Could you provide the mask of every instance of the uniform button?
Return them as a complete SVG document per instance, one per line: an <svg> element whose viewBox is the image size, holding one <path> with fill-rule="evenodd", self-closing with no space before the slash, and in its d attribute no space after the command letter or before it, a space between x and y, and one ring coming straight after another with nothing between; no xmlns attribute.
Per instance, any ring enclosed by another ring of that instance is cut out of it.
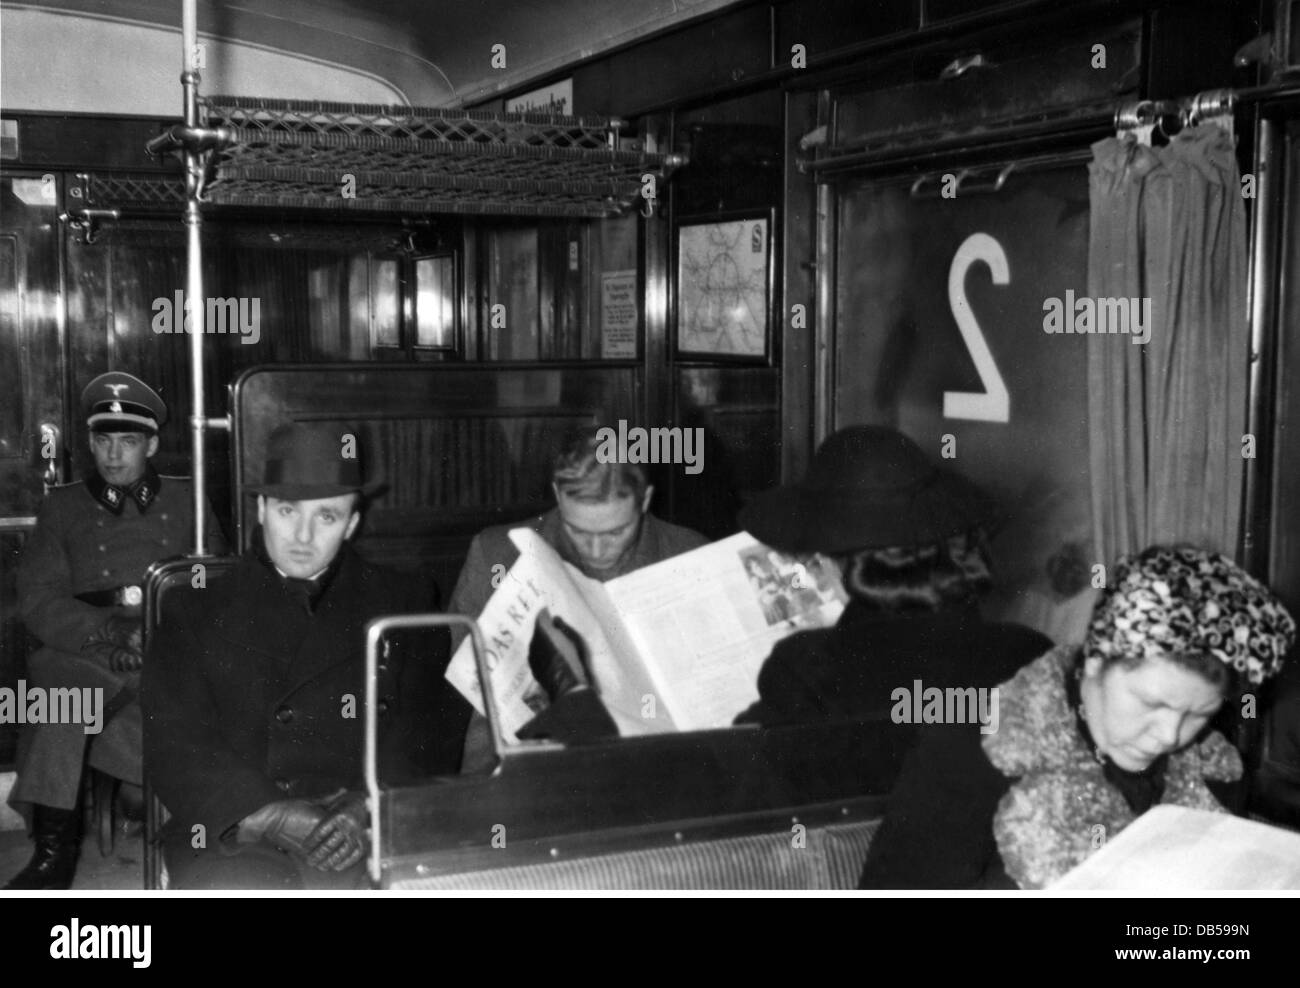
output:
<svg viewBox="0 0 1300 988"><path fill-rule="evenodd" d="M103 576L108 577L106 576L110 576L110 570L104 568L101 572Z"/></svg>
<svg viewBox="0 0 1300 988"><path fill-rule="evenodd" d="M389 706L389 702L387 698L381 698L377 704L377 710L380 715L385 714L388 710Z"/></svg>
<svg viewBox="0 0 1300 988"><path fill-rule="evenodd" d="M169 541L166 537L161 540L161 545L165 546L169 545Z"/></svg>
<svg viewBox="0 0 1300 988"><path fill-rule="evenodd" d="M106 545L102 544L101 543L98 547L98 548L100 552L105 552L106 550Z"/></svg>
<svg viewBox="0 0 1300 988"><path fill-rule="evenodd" d="M275 714L276 720L282 724L288 724L294 719L294 710L290 707L285 705L278 708Z"/></svg>
<svg viewBox="0 0 1300 988"><path fill-rule="evenodd" d="M163 513L161 516L161 520L163 521L167 521L169 519L169 515L167 513Z"/></svg>
<svg viewBox="0 0 1300 988"><path fill-rule="evenodd" d="M282 791L287 793L291 790L292 784L289 780L282 778L276 778L275 783L276 787Z"/></svg>

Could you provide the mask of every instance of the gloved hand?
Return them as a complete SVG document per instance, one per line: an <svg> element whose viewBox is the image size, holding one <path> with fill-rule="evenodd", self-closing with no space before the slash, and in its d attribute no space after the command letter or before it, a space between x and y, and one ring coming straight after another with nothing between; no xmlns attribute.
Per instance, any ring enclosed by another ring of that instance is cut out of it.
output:
<svg viewBox="0 0 1300 988"><path fill-rule="evenodd" d="M267 804L243 819L239 825L237 839L239 843L253 843L263 841L282 850L301 856L307 853L315 845L310 839L317 826L325 816L325 810L320 806L305 800L283 800Z"/></svg>
<svg viewBox="0 0 1300 988"><path fill-rule="evenodd" d="M564 695L589 685L589 649L582 636L562 619L551 615L548 609L543 609L538 615L529 649L528 661L535 680L545 691L552 702Z"/></svg>
<svg viewBox="0 0 1300 988"><path fill-rule="evenodd" d="M323 818L307 838L308 854L306 863L319 870L343 871L361 861L370 846L367 831L369 817L365 793L344 793L326 807Z"/></svg>
<svg viewBox="0 0 1300 988"><path fill-rule="evenodd" d="M87 638L81 649L82 653L105 663L115 672L129 672L139 670L143 664L142 621L138 618L113 614Z"/></svg>

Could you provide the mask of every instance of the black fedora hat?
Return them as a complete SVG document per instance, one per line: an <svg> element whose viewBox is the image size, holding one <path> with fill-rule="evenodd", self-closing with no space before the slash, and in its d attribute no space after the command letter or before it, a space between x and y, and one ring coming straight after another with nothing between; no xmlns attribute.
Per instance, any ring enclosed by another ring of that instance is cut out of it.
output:
<svg viewBox="0 0 1300 988"><path fill-rule="evenodd" d="M279 426L269 437L262 482L245 487L247 493L264 495L283 500L313 500L357 492L367 496L376 492L383 485L378 482L364 482L358 442L358 429L337 424L295 422Z"/></svg>
<svg viewBox="0 0 1300 988"><path fill-rule="evenodd" d="M911 439L893 429L875 426L854 426L834 433L819 447L805 480L756 495L739 513L740 524L759 541L778 549L794 552L844 553L869 548L928 545L994 521L995 505L973 482L935 465Z"/></svg>

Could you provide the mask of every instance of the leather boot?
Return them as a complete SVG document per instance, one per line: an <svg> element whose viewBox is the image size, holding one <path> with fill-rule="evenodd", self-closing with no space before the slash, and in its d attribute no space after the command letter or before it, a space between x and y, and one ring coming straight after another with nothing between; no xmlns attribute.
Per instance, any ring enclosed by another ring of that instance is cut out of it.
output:
<svg viewBox="0 0 1300 988"><path fill-rule="evenodd" d="M33 839L36 846L31 861L2 888L6 890L70 889L75 872L80 845L80 810L61 809L35 804L33 812Z"/></svg>

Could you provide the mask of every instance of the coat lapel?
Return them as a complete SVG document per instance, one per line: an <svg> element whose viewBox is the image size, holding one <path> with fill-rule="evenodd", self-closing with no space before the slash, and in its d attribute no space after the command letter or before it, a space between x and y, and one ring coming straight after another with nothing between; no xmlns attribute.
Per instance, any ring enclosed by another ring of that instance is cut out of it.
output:
<svg viewBox="0 0 1300 988"><path fill-rule="evenodd" d="M252 656L254 662L267 667L258 674L283 677L304 640L308 616L291 608L279 580L256 557L248 556L240 574L232 578L235 582L230 603L225 608L226 618L220 626L219 636L236 648L234 654L242 653ZM231 666L224 674L238 676L244 672Z"/></svg>
<svg viewBox="0 0 1300 988"><path fill-rule="evenodd" d="M296 691L338 666L353 663L360 669L364 665L362 618L369 614L366 588L359 559L346 544L341 550L345 555L333 579L316 605L315 612L306 620L300 646L294 652L285 681L285 695Z"/></svg>

